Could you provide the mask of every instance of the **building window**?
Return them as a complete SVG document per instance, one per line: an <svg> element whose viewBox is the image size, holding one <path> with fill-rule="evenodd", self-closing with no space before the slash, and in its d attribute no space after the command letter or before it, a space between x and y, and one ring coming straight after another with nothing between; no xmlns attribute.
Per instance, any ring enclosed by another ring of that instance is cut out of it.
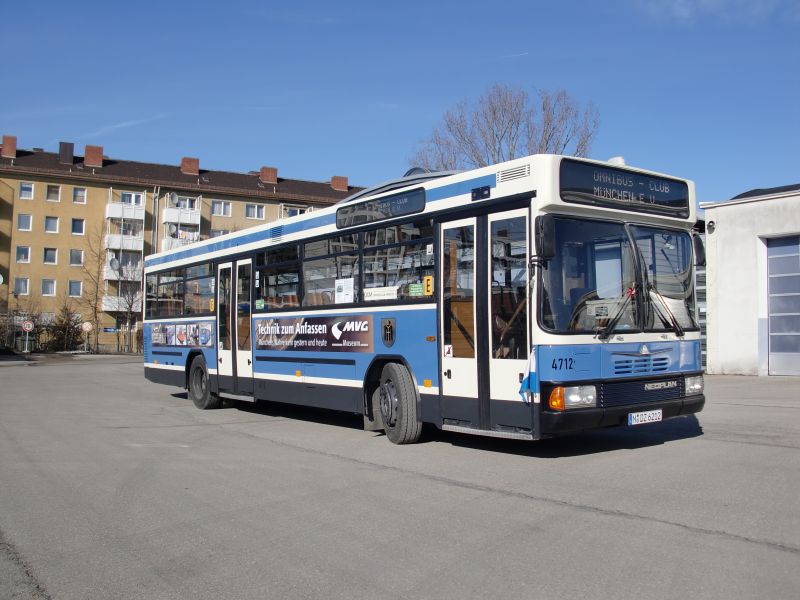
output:
<svg viewBox="0 0 800 600"><path fill-rule="evenodd" d="M212 238L223 236L231 232L229 230L219 229L212 229L211 228L209 237Z"/></svg>
<svg viewBox="0 0 800 600"><path fill-rule="evenodd" d="M45 232L52 233L58 233L59 227L59 218L52 216L45 216Z"/></svg>
<svg viewBox="0 0 800 600"><path fill-rule="evenodd" d="M29 278L25 277L15 277L14 284L14 294L17 295L27 296L29 293Z"/></svg>
<svg viewBox="0 0 800 600"><path fill-rule="evenodd" d="M29 214L17 214L17 227L19 231L31 231L32 227L32 216Z"/></svg>
<svg viewBox="0 0 800 600"><path fill-rule="evenodd" d="M187 224L169 224L167 227L167 233L170 238L184 240L188 242L194 242L199 240L199 236L200 234L198 226Z"/></svg>
<svg viewBox="0 0 800 600"><path fill-rule="evenodd" d="M174 208L187 209L194 210L197 206L197 198L193 197L177 196L172 204Z"/></svg>
<svg viewBox="0 0 800 600"><path fill-rule="evenodd" d="M143 221L138 219L120 220L116 219L112 221L112 233L114 234L133 237L141 237L143 233Z"/></svg>
<svg viewBox="0 0 800 600"><path fill-rule="evenodd" d="M129 300L133 300L139 298L141 291L141 285L140 281L120 281L118 289L119 296L118 297Z"/></svg>
<svg viewBox="0 0 800 600"><path fill-rule="evenodd" d="M56 281L53 279L42 279L41 284L41 296L55 296L56 292Z"/></svg>
<svg viewBox="0 0 800 600"><path fill-rule="evenodd" d="M48 184L46 188L46 197L47 201L52 202L60 202L60 186L56 185Z"/></svg>
<svg viewBox="0 0 800 600"><path fill-rule="evenodd" d="M57 248L44 248L43 256L43 260L44 264L57 264Z"/></svg>
<svg viewBox="0 0 800 600"><path fill-rule="evenodd" d="M142 206L143 202L143 193L127 192L122 192L121 197L121 203L124 204L134 206Z"/></svg>
<svg viewBox="0 0 800 600"><path fill-rule="evenodd" d="M75 187L73 190L73 203L80 204L86 204L87 192L86 188L79 187Z"/></svg>
<svg viewBox="0 0 800 600"><path fill-rule="evenodd" d="M19 189L19 198L25 200L29 200L33 199L34 193L34 184L29 182L21 182Z"/></svg>
<svg viewBox="0 0 800 600"><path fill-rule="evenodd" d="M218 200L212 200L212 216L220 216L231 217L231 202L222 201Z"/></svg>
<svg viewBox="0 0 800 600"><path fill-rule="evenodd" d="M245 209L245 214L246 218L251 219L257 219L264 220L264 205L258 204L246 204Z"/></svg>
<svg viewBox="0 0 800 600"><path fill-rule="evenodd" d="M51 312L41 312L39 321L41 325L46 326L53 324L55 320L55 313Z"/></svg>
<svg viewBox="0 0 800 600"><path fill-rule="evenodd" d="M309 207L286 205L281 205L281 217L286 218L304 214L309 211Z"/></svg>
<svg viewBox="0 0 800 600"><path fill-rule="evenodd" d="M79 249L70 249L70 266L82 266L84 259L84 251Z"/></svg>
<svg viewBox="0 0 800 600"><path fill-rule="evenodd" d="M140 279L141 275L140 271L142 258L141 253L133 251L118 250L108 250L108 262L115 258L118 262L122 276L127 279Z"/></svg>
<svg viewBox="0 0 800 600"><path fill-rule="evenodd" d="M30 263L30 246L16 246L16 263Z"/></svg>
<svg viewBox="0 0 800 600"><path fill-rule="evenodd" d="M72 218L72 234L77 235L84 235L85 225L85 220L80 218Z"/></svg>
<svg viewBox="0 0 800 600"><path fill-rule="evenodd" d="M80 297L82 294L82 281L69 280L68 285L69 290L68 291L70 297Z"/></svg>

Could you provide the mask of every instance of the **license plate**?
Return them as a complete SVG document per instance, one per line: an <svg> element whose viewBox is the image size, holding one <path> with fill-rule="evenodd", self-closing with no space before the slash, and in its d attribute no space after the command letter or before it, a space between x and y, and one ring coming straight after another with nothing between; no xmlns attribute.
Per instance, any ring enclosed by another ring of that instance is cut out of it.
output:
<svg viewBox="0 0 800 600"><path fill-rule="evenodd" d="M628 426L662 421L662 409L657 410L655 410L633 413L628 413Z"/></svg>

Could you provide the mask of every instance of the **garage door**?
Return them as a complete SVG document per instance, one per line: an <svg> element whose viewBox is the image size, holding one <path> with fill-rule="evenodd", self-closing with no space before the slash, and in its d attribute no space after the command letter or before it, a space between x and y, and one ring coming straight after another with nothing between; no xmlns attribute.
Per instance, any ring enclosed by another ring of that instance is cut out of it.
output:
<svg viewBox="0 0 800 600"><path fill-rule="evenodd" d="M767 240L769 281L768 285L769 301L769 375L791 375L800 376L800 235Z"/></svg>

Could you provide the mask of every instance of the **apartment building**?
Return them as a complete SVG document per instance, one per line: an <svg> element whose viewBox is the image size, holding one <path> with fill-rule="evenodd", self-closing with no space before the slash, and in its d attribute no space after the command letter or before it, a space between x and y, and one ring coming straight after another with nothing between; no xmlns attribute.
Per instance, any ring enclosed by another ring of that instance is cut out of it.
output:
<svg viewBox="0 0 800 600"><path fill-rule="evenodd" d="M120 344L120 330L137 330L141 311L141 276L144 256L330 205L360 189L349 186L347 177L335 176L325 183L280 178L274 166L244 173L201 169L198 157L184 157L177 166L107 158L101 146L87 145L82 156L74 155L74 143L60 142L58 152L47 152L40 148L18 149L16 136L3 135L0 158L0 313L13 314L17 320L32 314L44 325L66 304L85 322L93 323L92 341L108 349Z"/></svg>

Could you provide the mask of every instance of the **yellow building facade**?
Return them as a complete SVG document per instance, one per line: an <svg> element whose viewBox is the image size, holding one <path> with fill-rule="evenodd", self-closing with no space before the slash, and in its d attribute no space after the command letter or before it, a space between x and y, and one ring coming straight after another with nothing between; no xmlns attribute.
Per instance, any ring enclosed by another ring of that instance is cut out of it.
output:
<svg viewBox="0 0 800 600"><path fill-rule="evenodd" d="M333 204L360 189L350 187L346 177L332 177L329 182L312 182L279 178L277 168L267 167L245 173L201 169L198 158L184 157L178 166L107 158L102 147L87 145L82 156L75 156L72 143L61 142L58 153L37 149L18 149L15 136L4 135L0 156L0 313L6 328L0 330L0 346L14 344L20 350L23 321L30 320L36 324L35 337L42 343L48 326L65 307L90 331L85 341L102 351L135 350L141 315L142 268L145 256L234 231L240 230Z"/></svg>

